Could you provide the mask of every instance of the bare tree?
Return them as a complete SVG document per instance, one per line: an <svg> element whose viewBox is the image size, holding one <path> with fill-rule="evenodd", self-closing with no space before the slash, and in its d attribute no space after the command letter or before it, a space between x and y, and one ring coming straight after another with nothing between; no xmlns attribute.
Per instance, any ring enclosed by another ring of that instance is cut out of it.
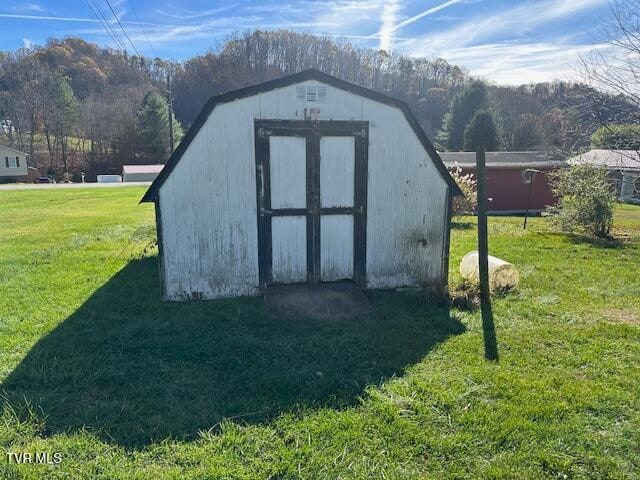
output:
<svg viewBox="0 0 640 480"><path fill-rule="evenodd" d="M635 137L640 138L640 0L613 0L610 4L611 16L599 36L600 42L592 52L581 59L579 71L587 83L594 88L589 96L584 96L580 111L583 121L592 121L594 128L603 128L615 134L615 126L622 124L627 125ZM640 150L628 155L640 164ZM605 102L607 94L613 95L617 102Z"/></svg>

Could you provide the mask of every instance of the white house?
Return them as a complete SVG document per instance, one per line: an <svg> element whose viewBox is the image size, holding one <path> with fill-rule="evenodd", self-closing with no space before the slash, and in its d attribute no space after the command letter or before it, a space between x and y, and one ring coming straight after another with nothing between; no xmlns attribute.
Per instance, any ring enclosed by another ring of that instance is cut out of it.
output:
<svg viewBox="0 0 640 480"><path fill-rule="evenodd" d="M210 100L141 201L155 202L162 294L168 300L256 295L273 284L308 283L350 280L363 288L442 286L447 283L451 197L461 192L405 103L314 70L306 71L218 96Z"/></svg>
<svg viewBox="0 0 640 480"><path fill-rule="evenodd" d="M122 170L122 182L153 182L165 165L161 164L154 164L152 165L123 165Z"/></svg>
<svg viewBox="0 0 640 480"><path fill-rule="evenodd" d="M635 150L614 150L592 149L592 150L568 159L567 163L571 165L586 164L607 169L610 177L613 181L616 187L616 192L620 201L632 203L640 203L640 153Z"/></svg>
<svg viewBox="0 0 640 480"><path fill-rule="evenodd" d="M22 177L28 175L27 160L27 154L7 146L0 145L0 180L16 179L16 177Z"/></svg>

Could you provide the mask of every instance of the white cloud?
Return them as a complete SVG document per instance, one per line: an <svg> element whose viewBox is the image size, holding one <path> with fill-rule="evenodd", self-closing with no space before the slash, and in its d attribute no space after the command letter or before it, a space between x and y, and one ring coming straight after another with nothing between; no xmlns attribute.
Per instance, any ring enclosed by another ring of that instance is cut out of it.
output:
<svg viewBox="0 0 640 480"><path fill-rule="evenodd" d="M410 17L398 22L397 15L400 6L397 0L388 0L384 6L381 18L382 22L382 26L379 32L368 37L369 38L380 38L380 49L388 51L392 49L396 31L425 17L431 15L451 6L464 1L462 0L450 0L430 8Z"/></svg>
<svg viewBox="0 0 640 480"><path fill-rule="evenodd" d="M38 4L32 3L30 4L22 5L21 7L23 10L37 12L44 12L44 8L40 5Z"/></svg>
<svg viewBox="0 0 640 480"><path fill-rule="evenodd" d="M240 28L250 28L249 25L258 23L259 17L219 17L209 19L205 21L188 25L157 25L146 30L149 41L162 43L163 42L181 40L189 40L211 36L212 33L225 33ZM146 37L135 34L130 35L133 41L143 41Z"/></svg>
<svg viewBox="0 0 640 480"><path fill-rule="evenodd" d="M413 54L430 56L434 55L441 56L438 52L455 46L460 47L473 45L485 40L502 35L517 37L533 31L539 26L552 21L560 19L590 8L607 3L607 0L546 0L537 2L532 2L515 7L490 16L478 16L449 30L436 32L406 41L398 47Z"/></svg>
<svg viewBox="0 0 640 480"><path fill-rule="evenodd" d="M519 5L491 15L475 16L449 29L398 41L397 50L413 56L440 57L453 64L465 67L473 74L504 84L517 84L550 80L554 78L571 78L580 55L592 50L595 45L575 44L569 38L535 41L528 39L534 35L540 38L540 29L549 23L569 17L582 11L606 4L607 0L544 0Z"/></svg>
<svg viewBox="0 0 640 480"><path fill-rule="evenodd" d="M336 36L342 36L359 35L362 28L369 28L372 23L379 21L379 13L383 6L386 0L344 0L346 1L320 2L305 2L298 6L302 6L304 10L298 12L299 17L309 21L311 18L316 25L315 31L331 28Z"/></svg>
<svg viewBox="0 0 640 480"><path fill-rule="evenodd" d="M560 41L552 43L541 42L533 43L503 43L487 44L469 47L447 49L443 54L443 58L453 64L464 66L474 75L485 78L500 84L517 85L527 83L549 81L553 79L570 80L576 78L576 66L580 56L594 49L603 49L609 47L605 45L575 45Z"/></svg>
<svg viewBox="0 0 640 480"><path fill-rule="evenodd" d="M155 10L158 14L179 20L191 20L208 17L215 15L228 10L236 8L238 4L230 4L222 7L195 12L193 11L183 11L178 13L168 12L160 9Z"/></svg>
<svg viewBox="0 0 640 480"><path fill-rule="evenodd" d="M302 30L317 34L327 33L335 37L360 38L360 35L351 35L354 26L371 22L376 20L384 0L344 0L328 2L311 0L304 0L294 3L266 3L235 8L232 15L224 15L224 11L231 9L233 5L198 12L175 8L171 10L155 10L155 12L166 17L178 20L177 24L161 25L157 24L153 27L145 29L150 41L160 43L172 41L185 41L225 35L233 31L248 30L255 28L268 29L288 28ZM135 34L131 37L135 41L145 39Z"/></svg>
<svg viewBox="0 0 640 480"><path fill-rule="evenodd" d="M450 0L445 2L434 7L428 9L418 14L408 18L402 21L395 26L394 31L413 23L427 16L431 15L440 11L448 7L456 4L461 2L463 0Z"/></svg>
<svg viewBox="0 0 640 480"><path fill-rule="evenodd" d="M48 21L54 21L80 23L99 23L99 20L94 18L72 17L68 17L45 15L32 15L22 14L4 13L0 13L0 18L8 18L25 20ZM121 23L126 24L138 24L138 22L122 21L121 19ZM115 20L110 15L106 18L112 23L115 23ZM119 13L117 11L119 20L125 12ZM143 22L145 24L149 23Z"/></svg>
<svg viewBox="0 0 640 480"><path fill-rule="evenodd" d="M22 39L23 43L23 47L27 49L31 49L34 45L34 42L30 39L25 37L25 38Z"/></svg>
<svg viewBox="0 0 640 480"><path fill-rule="evenodd" d="M383 8L381 17L382 25L380 29L379 36L380 40L379 47L381 50L390 51L393 43L393 35L396 28L397 14L400 8L399 1L397 0L387 0Z"/></svg>
<svg viewBox="0 0 640 480"><path fill-rule="evenodd" d="M56 21L77 22L86 22L93 23L98 22L98 20L89 18L69 17L50 16L40 15L28 15L18 14L0 13L0 18L13 18L17 19L38 20Z"/></svg>

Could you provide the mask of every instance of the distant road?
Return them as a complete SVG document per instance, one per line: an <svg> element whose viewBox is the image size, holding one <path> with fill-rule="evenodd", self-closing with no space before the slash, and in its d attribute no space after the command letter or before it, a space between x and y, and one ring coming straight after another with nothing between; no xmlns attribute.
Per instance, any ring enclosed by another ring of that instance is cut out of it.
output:
<svg viewBox="0 0 640 480"><path fill-rule="evenodd" d="M12 190L45 189L83 188L98 188L117 187L140 186L149 186L152 182L119 182L117 183L66 183L44 184L23 184L19 183L9 184L4 184L0 185L0 190Z"/></svg>

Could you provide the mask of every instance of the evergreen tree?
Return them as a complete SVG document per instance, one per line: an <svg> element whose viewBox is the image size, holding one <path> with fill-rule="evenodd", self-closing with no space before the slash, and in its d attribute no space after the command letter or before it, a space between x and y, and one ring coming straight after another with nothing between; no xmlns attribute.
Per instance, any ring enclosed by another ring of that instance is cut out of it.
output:
<svg viewBox="0 0 640 480"><path fill-rule="evenodd" d="M481 110L476 112L464 131L464 151L476 151L478 150L493 151L497 150L498 144L498 138L496 126L491 113L485 110Z"/></svg>
<svg viewBox="0 0 640 480"><path fill-rule="evenodd" d="M157 163L164 163L170 155L169 127L168 118L168 107L166 101L161 97L155 93L148 93L144 98L143 102L137 117L137 127L140 144L140 153L145 157L145 161L151 161ZM174 147L178 144L183 135L183 130L179 122L172 116L173 126Z"/></svg>
<svg viewBox="0 0 640 480"><path fill-rule="evenodd" d="M449 111L444 118L442 130L439 135L437 140L444 148L450 151L461 150L464 144L464 132L466 127L476 112L486 107L487 101L487 88L485 84L479 81L474 81L463 90L454 96Z"/></svg>

